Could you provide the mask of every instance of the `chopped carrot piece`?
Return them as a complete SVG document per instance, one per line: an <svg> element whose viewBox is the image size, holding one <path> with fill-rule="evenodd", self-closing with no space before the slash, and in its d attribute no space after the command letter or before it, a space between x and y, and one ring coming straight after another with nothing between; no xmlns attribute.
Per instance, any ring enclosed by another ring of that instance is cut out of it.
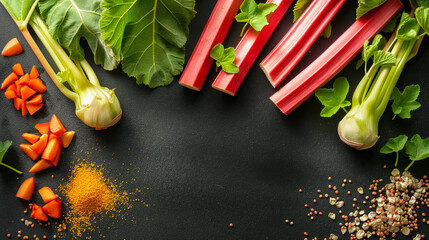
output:
<svg viewBox="0 0 429 240"><path fill-rule="evenodd" d="M20 144L20 147L32 160L36 160L39 156L41 154L38 154L31 149L30 146L32 145L28 144Z"/></svg>
<svg viewBox="0 0 429 240"><path fill-rule="evenodd" d="M32 96L37 92L35 91L29 87L28 86L24 86L21 88L21 92L22 100L24 101L28 99L28 98Z"/></svg>
<svg viewBox="0 0 429 240"><path fill-rule="evenodd" d="M21 110L22 108L22 104L23 102L21 98L17 97L15 98L14 99L14 105L16 110Z"/></svg>
<svg viewBox="0 0 429 240"><path fill-rule="evenodd" d="M44 134L49 134L50 132L50 124L49 122L47 123L39 123L35 125L35 127L39 132L39 133L43 135Z"/></svg>
<svg viewBox="0 0 429 240"><path fill-rule="evenodd" d="M28 133L23 133L22 136L23 138L32 144L36 143L40 138L40 137L34 134Z"/></svg>
<svg viewBox="0 0 429 240"><path fill-rule="evenodd" d="M21 99L21 91L22 85L20 85L15 82L15 84L14 84L16 87L17 91L16 92L19 98L20 97Z"/></svg>
<svg viewBox="0 0 429 240"><path fill-rule="evenodd" d="M17 97L17 94L15 92L8 90L10 91L5 91L5 95L7 99L13 99Z"/></svg>
<svg viewBox="0 0 429 240"><path fill-rule="evenodd" d="M6 44L2 51L1 55L4 56L14 56L20 54L23 50L23 49L17 38L13 38Z"/></svg>
<svg viewBox="0 0 429 240"><path fill-rule="evenodd" d="M26 116L28 114L28 110L26 105L24 100L23 102L22 100L22 107L21 112L22 110L22 116Z"/></svg>
<svg viewBox="0 0 429 240"><path fill-rule="evenodd" d="M39 94L35 95L35 96L31 98L32 99L25 102L28 104L41 104L43 100L43 98L42 94Z"/></svg>
<svg viewBox="0 0 429 240"><path fill-rule="evenodd" d="M60 147L59 147L55 156L55 158L52 162L53 165L56 166L58 165L61 154L62 149L62 145L60 143Z"/></svg>
<svg viewBox="0 0 429 240"><path fill-rule="evenodd" d="M12 68L15 73L19 76L23 76L24 75L24 71L21 65L22 64L17 63L19 64L15 64Z"/></svg>
<svg viewBox="0 0 429 240"><path fill-rule="evenodd" d="M35 90L36 91L40 93L42 93L46 91L46 88L42 81L38 78L33 78L35 79L30 79L30 83L29 81L28 86Z"/></svg>
<svg viewBox="0 0 429 240"><path fill-rule="evenodd" d="M15 84L11 84L6 90L7 91L13 91L13 92L17 93L17 88Z"/></svg>
<svg viewBox="0 0 429 240"><path fill-rule="evenodd" d="M43 212L45 212L49 217L56 218L60 218L61 214L61 201L58 199L53 199L55 200L51 201L43 206L42 208Z"/></svg>
<svg viewBox="0 0 429 240"><path fill-rule="evenodd" d="M30 77L31 79L35 79L39 77L39 73L36 67L36 66L33 65L33 66L30 73Z"/></svg>
<svg viewBox="0 0 429 240"><path fill-rule="evenodd" d="M3 82L1 86L1 90L7 89L6 88L10 85L19 79L15 72L12 72Z"/></svg>
<svg viewBox="0 0 429 240"><path fill-rule="evenodd" d="M61 141L57 138L52 138L48 143L45 149L42 154L42 156L41 158L49 161L53 163L54 163L55 160L57 155L58 150L62 147L62 145ZM55 163L54 165L56 165Z"/></svg>
<svg viewBox="0 0 429 240"><path fill-rule="evenodd" d="M48 134L43 134L37 142L31 145L30 146L30 147L33 151L39 155L43 152L46 147L46 146L48 142Z"/></svg>
<svg viewBox="0 0 429 240"><path fill-rule="evenodd" d="M28 171L31 173L33 173L41 171L49 168L53 166L53 164L49 161L42 159L40 160L34 164L32 168Z"/></svg>
<svg viewBox="0 0 429 240"><path fill-rule="evenodd" d="M41 196L44 202L47 203L53 200L58 198L58 196L48 187L46 186L40 189L39 188L39 193Z"/></svg>
<svg viewBox="0 0 429 240"><path fill-rule="evenodd" d="M35 182L34 177L32 177L27 179L26 179L21 185L17 192L16 197L26 200L30 200L33 194L35 186Z"/></svg>
<svg viewBox="0 0 429 240"><path fill-rule="evenodd" d="M75 132L73 131L68 131L63 134L63 136L61 136L62 144L64 148L68 148L68 147L70 144L74 136Z"/></svg>
<svg viewBox="0 0 429 240"><path fill-rule="evenodd" d="M57 136L53 134L49 134L49 138L48 142L52 140L51 139L55 138L59 138Z"/></svg>
<svg viewBox="0 0 429 240"><path fill-rule="evenodd" d="M43 211L42 207L38 206L37 204L33 204L32 207L32 212L30 216L32 218L36 220L44 221L48 221L48 217L46 215Z"/></svg>
<svg viewBox="0 0 429 240"><path fill-rule="evenodd" d="M30 79L29 74L24 74L26 75L21 76L18 81L15 82L19 85L28 85L30 81Z"/></svg>
<svg viewBox="0 0 429 240"><path fill-rule="evenodd" d="M29 115L32 115L36 113L38 111L45 105L43 104L33 104L26 102L25 104L29 113L31 114Z"/></svg>
<svg viewBox="0 0 429 240"><path fill-rule="evenodd" d="M56 136L61 137L66 131L65 127L63 125L59 119L54 113L51 118L50 125L50 129L51 133L55 134Z"/></svg>

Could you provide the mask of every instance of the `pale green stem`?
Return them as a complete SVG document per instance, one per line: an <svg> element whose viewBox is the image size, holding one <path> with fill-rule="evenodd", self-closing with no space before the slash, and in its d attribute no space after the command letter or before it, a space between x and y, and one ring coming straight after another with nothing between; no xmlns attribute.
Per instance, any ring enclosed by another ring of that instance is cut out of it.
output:
<svg viewBox="0 0 429 240"><path fill-rule="evenodd" d="M395 167L397 167L398 162L399 158L399 154L400 153L396 152L396 156Z"/></svg>
<svg viewBox="0 0 429 240"><path fill-rule="evenodd" d="M26 29L32 15L38 4L39 0L36 0L33 4L27 16L26 17L26 18L19 27L20 30Z"/></svg>
<svg viewBox="0 0 429 240"><path fill-rule="evenodd" d="M409 171L407 170L412 166L415 161L414 159L412 162L411 160L411 162L405 169L405 171Z"/></svg>
<svg viewBox="0 0 429 240"><path fill-rule="evenodd" d="M97 77L93 69L90 65L86 60L87 59L82 59L77 65L82 67L85 72L87 77L91 83L97 86L101 86Z"/></svg>
<svg viewBox="0 0 429 240"><path fill-rule="evenodd" d="M240 32L240 36L241 38L244 34L246 28L249 23L250 22L246 22L246 23L242 29L241 34Z"/></svg>
<svg viewBox="0 0 429 240"><path fill-rule="evenodd" d="M6 164L2 163L0 163L0 165L8 168L13 171L14 171L19 174L22 174L22 172Z"/></svg>

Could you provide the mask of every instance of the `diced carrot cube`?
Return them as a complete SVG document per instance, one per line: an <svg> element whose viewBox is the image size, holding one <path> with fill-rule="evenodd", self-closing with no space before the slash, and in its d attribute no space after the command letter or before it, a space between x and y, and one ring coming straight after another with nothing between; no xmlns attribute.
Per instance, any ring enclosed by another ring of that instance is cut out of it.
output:
<svg viewBox="0 0 429 240"><path fill-rule="evenodd" d="M47 160L51 162L55 165L54 162L56 159L57 154L62 145L61 141L57 138L52 138L48 143L45 149L42 154L42 157L40 158Z"/></svg>
<svg viewBox="0 0 429 240"><path fill-rule="evenodd" d="M62 143L64 148L68 148L68 147L70 144L74 136L75 132L73 131L67 131L69 132L65 132L61 137Z"/></svg>
<svg viewBox="0 0 429 240"><path fill-rule="evenodd" d="M14 56L20 54L23 50L23 49L17 38L13 38L6 44L2 51L1 55L4 56Z"/></svg>
<svg viewBox="0 0 429 240"><path fill-rule="evenodd" d="M36 67L36 66L33 65L33 66L30 73L30 77L31 79L35 79L39 77L39 73Z"/></svg>
<svg viewBox="0 0 429 240"><path fill-rule="evenodd" d="M43 134L37 142L31 145L30 146L30 147L33 151L39 155L43 152L46 147L46 146L48 142L48 134Z"/></svg>
<svg viewBox="0 0 429 240"><path fill-rule="evenodd" d="M35 91L29 87L28 86L24 86L21 88L21 92L22 100L24 101L28 99L28 98L32 96L37 92Z"/></svg>
<svg viewBox="0 0 429 240"><path fill-rule="evenodd" d="M33 78L35 79L30 79L30 81L28 85L30 87L34 90L40 93L42 93L46 91L46 88L42 81L38 78Z"/></svg>
<svg viewBox="0 0 429 240"><path fill-rule="evenodd" d="M20 148L33 160L36 160L39 156L39 154L38 154L31 149L30 146L32 145L28 144L20 144Z"/></svg>
<svg viewBox="0 0 429 240"><path fill-rule="evenodd" d="M22 76L15 82L19 85L28 85L30 81L30 79L29 74L26 74Z"/></svg>
<svg viewBox="0 0 429 240"><path fill-rule="evenodd" d="M50 132L50 124L49 122L47 123L39 123L35 125L35 127L39 132L39 133L43 135L44 134L49 134Z"/></svg>
<svg viewBox="0 0 429 240"><path fill-rule="evenodd" d="M6 88L10 85L19 79L15 72L12 72L3 82L1 86L1 90L7 89Z"/></svg>
<svg viewBox="0 0 429 240"><path fill-rule="evenodd" d="M11 84L6 90L7 91L13 91L13 92L17 93L17 88L15 84Z"/></svg>
<svg viewBox="0 0 429 240"><path fill-rule="evenodd" d="M63 125L59 119L54 113L51 118L50 125L50 129L51 133L55 134L56 136L61 137L66 131L65 127Z"/></svg>
<svg viewBox="0 0 429 240"><path fill-rule="evenodd" d="M19 76L23 76L24 75L24 71L21 65L22 64L17 63L19 64L15 64L12 68L15 73Z"/></svg>
<svg viewBox="0 0 429 240"><path fill-rule="evenodd" d="M55 158L52 162L53 165L56 166L58 165L62 150L62 146L61 144L57 151Z"/></svg>
<svg viewBox="0 0 429 240"><path fill-rule="evenodd" d="M23 102L21 98L17 97L15 98L14 99L14 106L16 110L21 110L22 108L22 104Z"/></svg>
<svg viewBox="0 0 429 240"><path fill-rule="evenodd" d="M40 137L34 134L28 133L23 133L22 136L23 138L32 144L37 143L35 142L39 141Z"/></svg>
<svg viewBox="0 0 429 240"><path fill-rule="evenodd" d="M32 207L32 212L30 216L32 218L36 220L44 221L48 221L48 217L46 215L43 211L42 207L38 206L37 204L33 204Z"/></svg>
<svg viewBox="0 0 429 240"><path fill-rule="evenodd" d="M25 102L28 104L41 104L43 100L43 98L42 94L39 94L35 95L35 96L31 98L32 99Z"/></svg>
<svg viewBox="0 0 429 240"><path fill-rule="evenodd" d="M23 102L22 100L22 107L21 112L22 110L22 116L26 116L28 114L28 110L26 105L24 100Z"/></svg>
<svg viewBox="0 0 429 240"><path fill-rule="evenodd" d="M61 216L61 201L58 199L54 199L42 207L43 211L50 217L55 218L60 218Z"/></svg>
<svg viewBox="0 0 429 240"><path fill-rule="evenodd" d="M9 86L5 92L5 95L7 99L13 99L17 97L17 90L15 85L13 84Z"/></svg>
<svg viewBox="0 0 429 240"><path fill-rule="evenodd" d="M29 113L31 114L29 115L33 115L34 114L44 106L44 104L31 104L27 102L25 104Z"/></svg>
<svg viewBox="0 0 429 240"><path fill-rule="evenodd" d="M41 159L33 165L33 167L28 171L31 173L33 173L41 171L49 168L53 166L54 166L51 162L43 159Z"/></svg>
<svg viewBox="0 0 429 240"><path fill-rule="evenodd" d="M33 194L35 186L35 182L34 177L32 177L27 179L26 179L21 185L17 192L16 197L26 200L30 200Z"/></svg>
<svg viewBox="0 0 429 240"><path fill-rule="evenodd" d="M46 186L40 189L39 188L39 193L41 196L44 202L47 203L53 200L58 198L58 196L48 187Z"/></svg>

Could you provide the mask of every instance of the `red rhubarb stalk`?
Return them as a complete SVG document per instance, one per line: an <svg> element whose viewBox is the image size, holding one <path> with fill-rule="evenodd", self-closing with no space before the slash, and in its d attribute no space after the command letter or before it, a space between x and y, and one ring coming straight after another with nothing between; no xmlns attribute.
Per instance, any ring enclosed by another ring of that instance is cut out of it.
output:
<svg viewBox="0 0 429 240"><path fill-rule="evenodd" d="M259 33L252 28L249 29L236 47L236 56L234 64L238 66L240 70L237 74L231 74L227 73L222 70L218 75L212 85L213 88L234 96L246 75L262 49L278 24L293 1L294 0L268 0L267 3L273 3L277 5L276 11L270 15L268 22L269 24L263 28Z"/></svg>
<svg viewBox="0 0 429 240"><path fill-rule="evenodd" d="M369 12L360 18L352 25L321 55L298 75L272 96L270 98L284 114L288 114L311 96L313 95L316 90L324 85L346 66L360 51L365 41L370 39L382 29L400 10L403 6L400 0L389 0L381 6Z"/></svg>
<svg viewBox="0 0 429 240"><path fill-rule="evenodd" d="M283 38L264 60L261 62L260 66L273 86L277 87L280 83L289 73L301 59L308 50L323 31L345 2L345 0L314 0L307 8Z"/></svg>
<svg viewBox="0 0 429 240"><path fill-rule="evenodd" d="M238 11L243 0L218 0L216 5L206 25L194 50L180 78L179 83L183 86L193 90L200 91L207 75L211 67L213 60L209 54L212 48L217 44L222 43Z"/></svg>

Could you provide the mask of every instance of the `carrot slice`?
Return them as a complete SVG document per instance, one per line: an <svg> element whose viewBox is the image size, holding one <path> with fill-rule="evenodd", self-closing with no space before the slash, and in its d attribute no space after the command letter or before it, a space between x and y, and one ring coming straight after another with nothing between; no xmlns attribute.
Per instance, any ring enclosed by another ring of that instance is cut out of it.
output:
<svg viewBox="0 0 429 240"><path fill-rule="evenodd" d="M36 67L36 66L33 65L33 66L30 73L30 77L31 79L35 79L39 77L39 73Z"/></svg>
<svg viewBox="0 0 429 240"><path fill-rule="evenodd" d="M16 110L21 110L22 108L22 104L23 102L21 98L17 97L15 98L14 99L14 106Z"/></svg>
<svg viewBox="0 0 429 240"><path fill-rule="evenodd" d="M21 76L18 81L15 82L19 85L28 85L30 81L30 77L29 74L24 74L26 75Z"/></svg>
<svg viewBox="0 0 429 240"><path fill-rule="evenodd" d="M3 90L10 86L13 83L19 79L15 72L13 72L7 77L6 77L2 83L1 87L0 89Z"/></svg>
<svg viewBox="0 0 429 240"><path fill-rule="evenodd" d="M42 207L38 206L37 204L33 204L32 207L32 212L30 216L31 218L42 221L48 221L48 217L46 215L43 211Z"/></svg>
<svg viewBox="0 0 429 240"><path fill-rule="evenodd" d="M46 91L46 88L42 81L38 78L33 78L35 79L30 79L30 83L29 81L28 86L35 90L36 91L40 93L42 93Z"/></svg>
<svg viewBox="0 0 429 240"><path fill-rule="evenodd" d="M26 102L25 104L29 113L31 114L29 115L33 115L34 114L44 106L44 104L33 104Z"/></svg>
<svg viewBox="0 0 429 240"><path fill-rule="evenodd" d="M14 56L20 54L23 50L23 49L17 38L13 38L6 44L2 51L1 55L4 56Z"/></svg>
<svg viewBox="0 0 429 240"><path fill-rule="evenodd" d="M21 88L21 92L22 100L24 101L28 99L28 98L32 96L37 92L35 91L29 87L28 86L24 86Z"/></svg>
<svg viewBox="0 0 429 240"><path fill-rule="evenodd" d="M53 164L49 161L42 159L40 160L34 164L32 168L28 171L31 173L33 173L41 171L49 168L53 166Z"/></svg>
<svg viewBox="0 0 429 240"><path fill-rule="evenodd" d="M17 94L15 92L8 90L6 92L5 90L5 95L7 99L13 99L17 97Z"/></svg>
<svg viewBox="0 0 429 240"><path fill-rule="evenodd" d="M40 137L34 134L28 133L23 133L22 136L23 138L32 144L36 143L40 138Z"/></svg>
<svg viewBox="0 0 429 240"><path fill-rule="evenodd" d="M51 201L42 207L43 212L45 212L49 217L56 218L60 218L61 214L61 201L58 199L53 199L55 200Z"/></svg>
<svg viewBox="0 0 429 240"><path fill-rule="evenodd" d="M26 200L30 200L33 194L35 186L35 182L34 177L32 177L27 179L21 184L21 185L16 194L16 197Z"/></svg>
<svg viewBox="0 0 429 240"><path fill-rule="evenodd" d="M62 144L64 148L68 148L68 147L70 144L74 136L75 132L73 131L68 131L63 134L63 136L61 136Z"/></svg>
<svg viewBox="0 0 429 240"><path fill-rule="evenodd" d="M62 149L62 145L60 143L60 146L57 151L55 158L52 162L53 165L56 166L58 165L61 154Z"/></svg>
<svg viewBox="0 0 429 240"><path fill-rule="evenodd" d="M48 142L48 134L43 134L37 142L31 145L30 146L30 147L33 151L39 155L43 152L46 147L46 146Z"/></svg>
<svg viewBox="0 0 429 240"><path fill-rule="evenodd" d="M20 147L32 160L36 160L39 156L41 154L38 154L31 149L30 146L32 145L28 144L20 144Z"/></svg>
<svg viewBox="0 0 429 240"><path fill-rule="evenodd" d="M21 65L22 64L17 63L19 64L15 64L12 68L15 73L19 76L23 76L24 75L24 71Z"/></svg>
<svg viewBox="0 0 429 240"><path fill-rule="evenodd" d="M58 198L58 196L48 187L46 186L40 189L39 188L39 193L41 196L44 202L47 203L53 200Z"/></svg>
<svg viewBox="0 0 429 240"><path fill-rule="evenodd" d="M14 84L17 90L16 92L19 98L20 97L21 99L21 91L22 85L17 84L17 82L14 83L16 84Z"/></svg>
<svg viewBox="0 0 429 240"><path fill-rule="evenodd" d="M11 84L6 90L7 91L13 91L13 92L17 93L17 88L15 84Z"/></svg>
<svg viewBox="0 0 429 240"><path fill-rule="evenodd" d="M49 134L50 132L50 124L49 122L47 123L39 123L35 125L35 127L39 132L39 133L43 135L44 134Z"/></svg>
<svg viewBox="0 0 429 240"><path fill-rule="evenodd" d="M67 131L59 119L54 113L51 118L50 125L50 131L57 136L60 137Z"/></svg>
<svg viewBox="0 0 429 240"><path fill-rule="evenodd" d="M42 154L42 156L41 158L49 161L53 163L56 159L57 154L62 145L61 141L57 138L52 138L48 143L45 149ZM54 165L56 165L55 163Z"/></svg>
<svg viewBox="0 0 429 240"><path fill-rule="evenodd" d="M35 96L31 98L32 99L25 102L28 104L41 104L43 100L43 98L42 94L39 94L35 95Z"/></svg>
<svg viewBox="0 0 429 240"><path fill-rule="evenodd" d="M28 110L26 105L24 100L23 102L22 100L22 107L21 112L22 110L22 116L26 116L28 114Z"/></svg>

